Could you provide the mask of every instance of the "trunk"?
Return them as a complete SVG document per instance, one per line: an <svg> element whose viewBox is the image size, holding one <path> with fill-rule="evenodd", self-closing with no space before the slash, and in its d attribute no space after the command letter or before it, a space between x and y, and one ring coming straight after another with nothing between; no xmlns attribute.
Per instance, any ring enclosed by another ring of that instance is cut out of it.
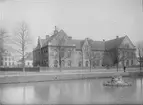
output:
<svg viewBox="0 0 143 105"><path fill-rule="evenodd" d="M83 68L83 50L82 52L82 70Z"/></svg>
<svg viewBox="0 0 143 105"><path fill-rule="evenodd" d="M117 64L117 73L118 71L118 62Z"/></svg>
<svg viewBox="0 0 143 105"><path fill-rule="evenodd" d="M139 61L140 65L140 73L141 71L141 56Z"/></svg>
<svg viewBox="0 0 143 105"><path fill-rule="evenodd" d="M25 48L24 50L25 47L24 34L23 32L22 39L22 62L23 72L25 72Z"/></svg>
<svg viewBox="0 0 143 105"><path fill-rule="evenodd" d="M61 72L61 47L59 45L59 66Z"/></svg>
<svg viewBox="0 0 143 105"><path fill-rule="evenodd" d="M119 53L117 48L116 54L117 53L116 57L117 55L117 71L118 73L118 69L119 59Z"/></svg>
<svg viewBox="0 0 143 105"><path fill-rule="evenodd" d="M24 55L22 59L22 64L23 72L25 72L25 62Z"/></svg>
<svg viewBox="0 0 143 105"><path fill-rule="evenodd" d="M90 72L91 70L91 58L90 60Z"/></svg>

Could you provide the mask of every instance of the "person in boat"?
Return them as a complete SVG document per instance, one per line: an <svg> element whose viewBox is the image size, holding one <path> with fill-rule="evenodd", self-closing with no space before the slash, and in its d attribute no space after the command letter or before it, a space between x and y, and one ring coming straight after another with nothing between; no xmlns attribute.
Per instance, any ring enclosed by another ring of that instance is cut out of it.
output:
<svg viewBox="0 0 143 105"><path fill-rule="evenodd" d="M111 79L111 83L123 83L122 76L118 76L116 77L112 77Z"/></svg>

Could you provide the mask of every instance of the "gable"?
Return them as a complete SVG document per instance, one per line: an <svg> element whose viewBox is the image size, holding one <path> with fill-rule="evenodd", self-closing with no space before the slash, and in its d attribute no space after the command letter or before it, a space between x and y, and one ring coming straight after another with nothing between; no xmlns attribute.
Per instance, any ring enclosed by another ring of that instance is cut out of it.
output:
<svg viewBox="0 0 143 105"><path fill-rule="evenodd" d="M126 36L120 45L119 48L124 48L131 49L135 49L135 47L129 38L129 37Z"/></svg>
<svg viewBox="0 0 143 105"><path fill-rule="evenodd" d="M87 37L84 41L82 48L83 51L89 51L91 47L88 42L88 41Z"/></svg>
<svg viewBox="0 0 143 105"><path fill-rule="evenodd" d="M61 31L57 33L57 34L53 39L52 41L51 39L51 44L54 45L62 45L68 40L68 36L66 34L62 29Z"/></svg>
<svg viewBox="0 0 143 105"><path fill-rule="evenodd" d="M110 40L106 41L105 42L105 49L108 50L109 50L120 47L120 46L123 41L125 37L126 36L122 37Z"/></svg>

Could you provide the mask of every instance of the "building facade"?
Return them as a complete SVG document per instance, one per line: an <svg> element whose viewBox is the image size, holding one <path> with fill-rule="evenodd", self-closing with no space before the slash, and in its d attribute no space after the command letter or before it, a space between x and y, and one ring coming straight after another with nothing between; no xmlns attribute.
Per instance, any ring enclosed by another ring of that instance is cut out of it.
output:
<svg viewBox="0 0 143 105"><path fill-rule="evenodd" d="M1 60L0 66L3 67L14 67L18 64L17 63L14 58L14 57L11 53L6 50L5 50L3 54L2 52L2 55L0 59L1 59L0 62Z"/></svg>
<svg viewBox="0 0 143 105"><path fill-rule="evenodd" d="M95 41L89 38L83 39L84 40L71 39L73 38L69 36L62 30L59 31L55 28L53 35L50 36L48 35L47 34L45 39L41 39L39 36L36 48L33 49L33 65L36 66L43 66L52 68L65 67L93 67L91 68L101 67L105 65L115 66L113 65L115 65L118 60L120 64L128 66L135 65L135 59L136 61L135 52L135 47L131 41L128 37L129 36L119 37L118 37L112 40L106 41ZM109 64L106 62L110 62ZM108 58L109 60L106 59Z"/></svg>

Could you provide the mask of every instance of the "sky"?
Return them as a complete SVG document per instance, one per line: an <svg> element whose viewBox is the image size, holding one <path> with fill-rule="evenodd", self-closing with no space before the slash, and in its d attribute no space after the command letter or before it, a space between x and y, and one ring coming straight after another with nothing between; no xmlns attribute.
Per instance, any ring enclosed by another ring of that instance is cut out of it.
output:
<svg viewBox="0 0 143 105"><path fill-rule="evenodd" d="M134 44L139 41L143 40L143 17L142 0L0 0L0 27L3 27L7 29L10 35L14 35L14 31L18 24L19 23L24 21L28 24L31 37L32 37L33 43L32 47L35 47L37 43L38 36L42 37L40 38L45 38L45 35L51 35L53 32L55 26L57 26L59 30L62 29L66 32L68 36L72 36L73 39L81 39L90 38L94 40L101 41L104 39L107 40L115 38L117 36L122 37L120 36L128 35L128 36Z"/></svg>

